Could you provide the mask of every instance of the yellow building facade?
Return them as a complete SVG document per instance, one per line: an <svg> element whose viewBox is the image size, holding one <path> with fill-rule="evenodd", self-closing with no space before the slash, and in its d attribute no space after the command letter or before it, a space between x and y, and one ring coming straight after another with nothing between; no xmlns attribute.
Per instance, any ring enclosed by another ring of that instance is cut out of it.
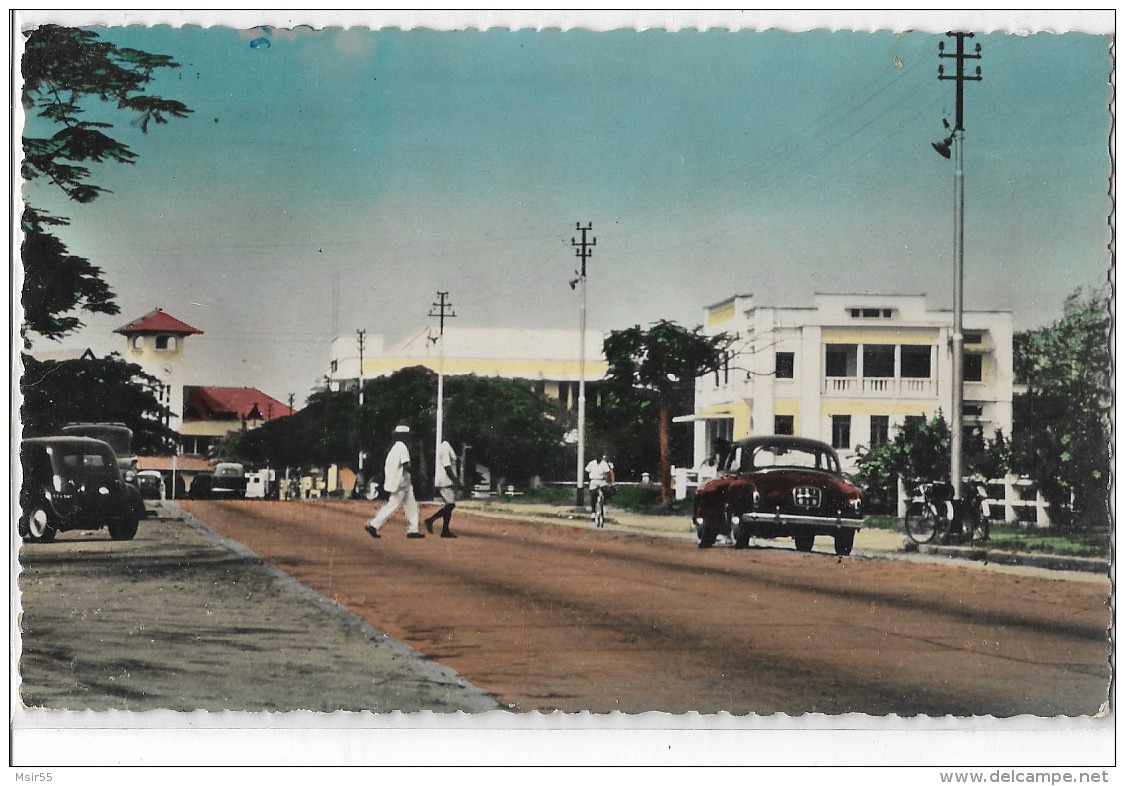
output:
<svg viewBox="0 0 1125 786"><path fill-rule="evenodd" d="M584 378L588 382L602 380L608 368L602 349L604 333L590 329L581 343L579 331L559 330L485 329L447 327L441 336L433 328L422 328L393 344L388 344L382 336L362 336L362 366L359 336L341 336L334 341L327 382L333 389L352 388L359 380L388 376L400 370L418 366L449 376L477 376L526 381L539 393L574 410L577 405L579 381Z"/></svg>

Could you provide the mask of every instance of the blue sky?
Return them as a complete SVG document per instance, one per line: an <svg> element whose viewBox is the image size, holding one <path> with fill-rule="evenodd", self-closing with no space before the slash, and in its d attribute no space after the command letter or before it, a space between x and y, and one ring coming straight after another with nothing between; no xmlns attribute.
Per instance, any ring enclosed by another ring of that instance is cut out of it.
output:
<svg viewBox="0 0 1125 786"><path fill-rule="evenodd" d="M183 67L160 75L151 92L186 102L195 113L146 134L108 114L139 155L136 165L96 167L93 181L114 191L89 205L71 205L38 185L28 192L38 205L72 218L63 241L103 268L123 311L119 317L97 318L62 346L121 347L111 330L158 306L206 332L189 340L189 378L198 384L255 386L300 405L327 365L330 338L362 329L394 340L425 324L437 291L448 291L461 327L578 327L578 299L566 283L575 273L575 222L591 222L598 242L589 264L589 325L607 331L664 318L695 326L705 306L736 293L754 293L762 304L806 305L814 292L926 293L933 308L952 306L953 166L930 149L954 114L954 83L937 80L939 32L475 30L251 29L243 14L228 27L104 27L98 31L115 44L171 55ZM1109 32L1014 35L981 30L983 82L966 85L966 308L1011 309L1019 330L1056 319L1070 290L1103 282L1109 268Z"/></svg>

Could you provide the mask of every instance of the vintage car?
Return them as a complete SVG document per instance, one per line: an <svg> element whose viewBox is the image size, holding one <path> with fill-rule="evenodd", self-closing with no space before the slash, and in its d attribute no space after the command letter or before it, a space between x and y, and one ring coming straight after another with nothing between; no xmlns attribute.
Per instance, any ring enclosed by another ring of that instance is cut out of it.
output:
<svg viewBox="0 0 1125 786"><path fill-rule="evenodd" d="M160 500L164 493L165 482L160 472L155 470L142 470L137 472L136 479L136 484L140 491L142 498L146 500Z"/></svg>
<svg viewBox="0 0 1125 786"><path fill-rule="evenodd" d="M133 431L122 423L93 422L89 423L71 423L62 427L59 434L67 436L87 437L100 440L109 444L117 457L117 462L127 483L136 483L138 459L132 448Z"/></svg>
<svg viewBox="0 0 1125 786"><path fill-rule="evenodd" d="M124 480L116 455L108 443L88 437L60 437L25 438L21 444L22 483L20 493L21 514L17 525L19 534L27 541L40 543L51 542L59 531L108 529L113 540L130 540L135 536L144 513L144 503L136 486Z"/></svg>
<svg viewBox="0 0 1125 786"><path fill-rule="evenodd" d="M719 475L696 492L693 503L692 522L701 549L713 546L719 536L729 537L735 548L746 548L751 537L767 538L792 537L798 551L812 551L815 535L832 535L837 555L850 555L856 533L863 525L862 492L843 475L838 455L829 445L815 440L789 436L766 436L746 439L734 444L720 461Z"/></svg>
<svg viewBox="0 0 1125 786"><path fill-rule="evenodd" d="M233 462L218 462L213 469L210 491L210 498L231 498L240 499L244 498L247 486L247 480L244 467L241 463Z"/></svg>

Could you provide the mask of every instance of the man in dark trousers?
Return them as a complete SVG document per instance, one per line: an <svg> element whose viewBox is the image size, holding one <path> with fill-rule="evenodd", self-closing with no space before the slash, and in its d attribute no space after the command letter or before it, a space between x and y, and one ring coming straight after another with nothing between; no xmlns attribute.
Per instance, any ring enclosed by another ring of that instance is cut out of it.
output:
<svg viewBox="0 0 1125 786"><path fill-rule="evenodd" d="M452 513L455 507L456 491L462 487L457 475L457 456L448 439L443 439L438 449L435 464L435 491L441 498L444 504L433 514L425 519L424 523L428 532L433 533L433 524L438 518L442 519L443 524L440 536L444 538L453 538L457 537L450 529L450 524Z"/></svg>

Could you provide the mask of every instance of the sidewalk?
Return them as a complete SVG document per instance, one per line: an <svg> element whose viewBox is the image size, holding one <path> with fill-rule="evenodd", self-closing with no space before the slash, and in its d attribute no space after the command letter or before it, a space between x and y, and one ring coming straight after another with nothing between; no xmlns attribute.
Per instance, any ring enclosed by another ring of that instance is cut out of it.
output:
<svg viewBox="0 0 1125 786"><path fill-rule="evenodd" d="M866 528L857 532L852 555L904 559L957 559L983 565L997 565L1094 574L1105 577L1111 566L1107 560L1099 559L1003 551L976 546L969 547L928 545L919 547L909 542L901 532L884 529ZM459 501L458 508L487 516L518 517L525 520L568 526L591 527L588 511L577 507L518 502L501 499ZM606 516L606 528L610 532L671 538L694 543L696 539L686 515L664 515L640 514L608 506ZM817 538L817 550L830 545L830 538ZM785 539L769 541L781 548L792 545Z"/></svg>

